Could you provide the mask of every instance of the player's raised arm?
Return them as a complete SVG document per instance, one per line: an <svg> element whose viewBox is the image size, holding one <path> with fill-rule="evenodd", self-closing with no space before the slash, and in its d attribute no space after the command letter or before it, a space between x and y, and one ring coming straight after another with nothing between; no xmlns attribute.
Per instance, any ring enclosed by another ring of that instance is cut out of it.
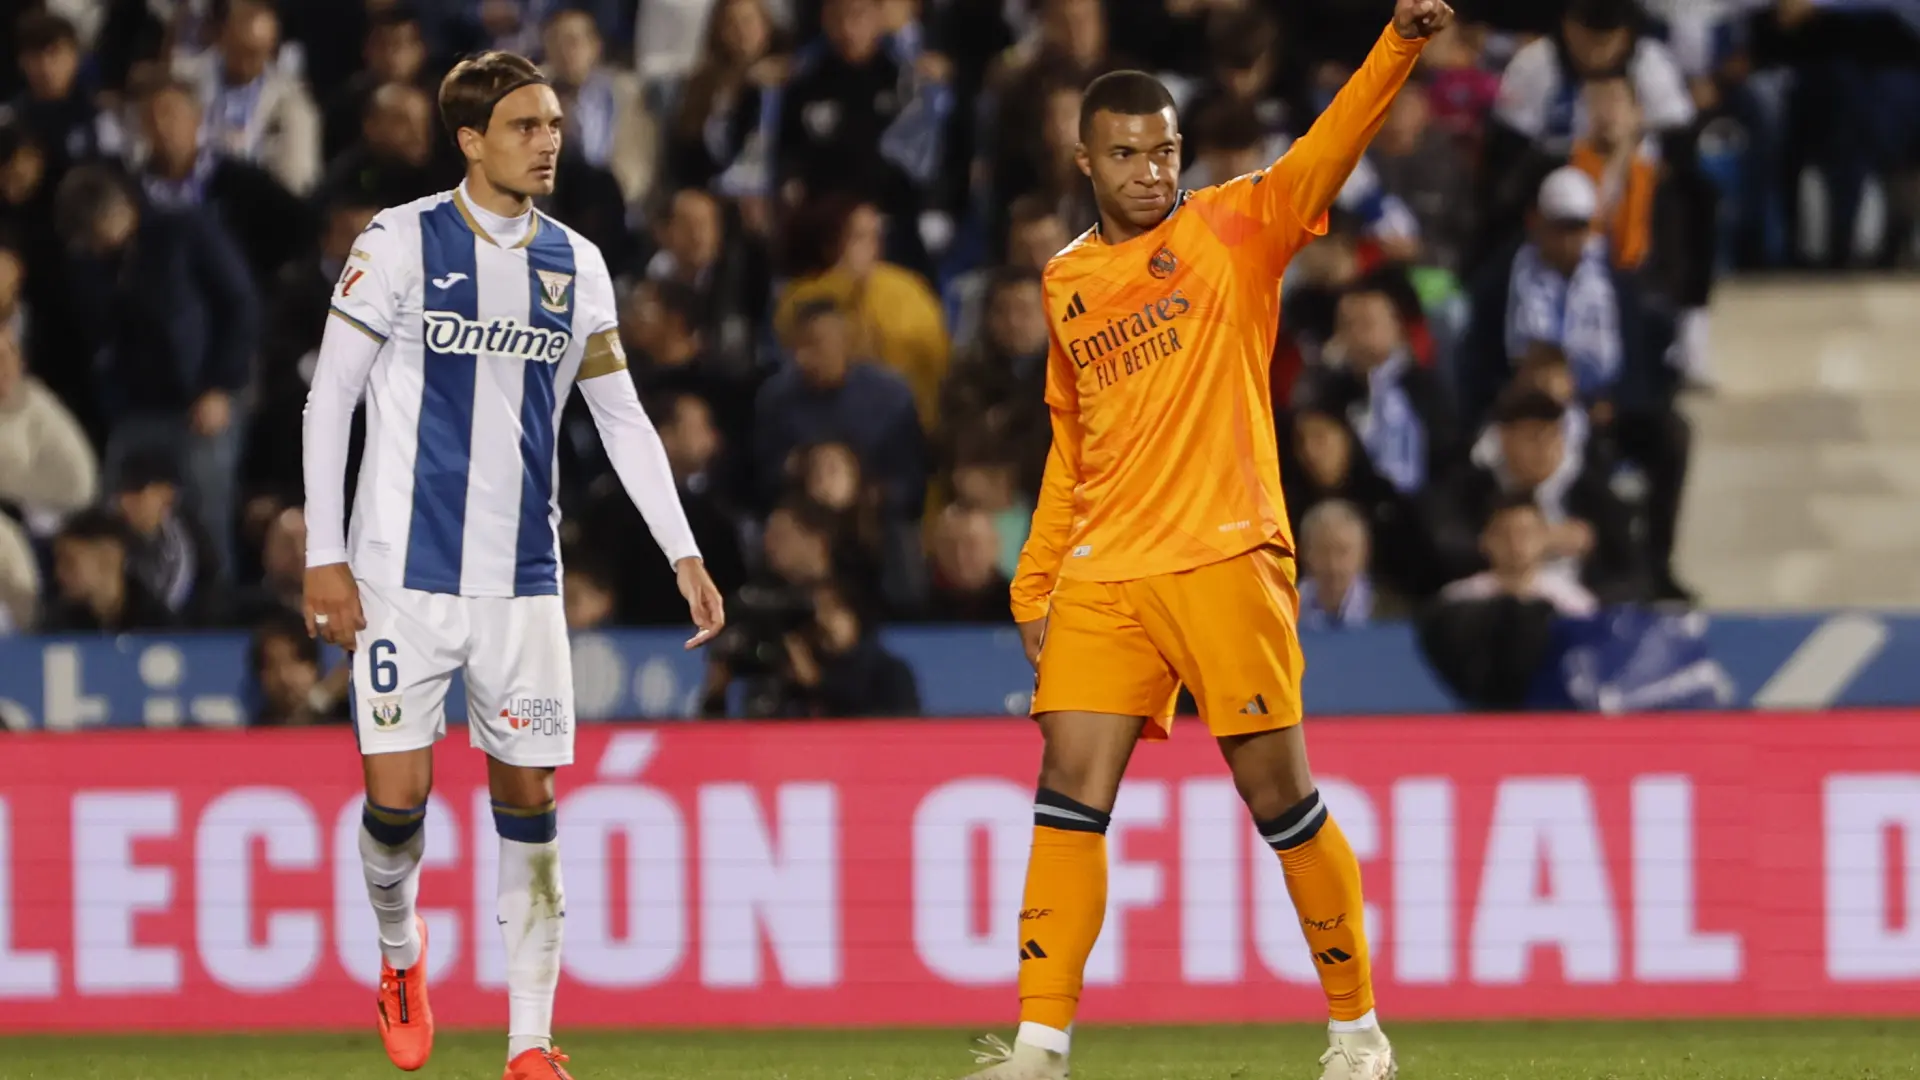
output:
<svg viewBox="0 0 1920 1080"><path fill-rule="evenodd" d="M602 265L598 273L582 272L579 289L583 303L604 312L606 325L589 336L577 383L587 402L609 458L627 494L641 512L654 538L675 569L678 583L698 632L685 644L690 650L712 639L724 626L723 600L707 572L680 499L667 454L656 429L639 400L619 338L610 279Z"/></svg>
<svg viewBox="0 0 1920 1080"><path fill-rule="evenodd" d="M1270 171L1300 222L1311 228L1327 212L1385 120L1390 105L1412 71L1427 39L1450 24L1454 11L1444 0L1398 0L1392 25L1385 30L1362 65L1308 131Z"/></svg>
<svg viewBox="0 0 1920 1080"><path fill-rule="evenodd" d="M354 580L347 564L348 554L345 530L345 478L353 413L365 389L370 372L391 330L402 242L391 227L377 217L355 241L335 290L303 416L303 473L307 529L305 604L309 633L350 649L364 621Z"/></svg>

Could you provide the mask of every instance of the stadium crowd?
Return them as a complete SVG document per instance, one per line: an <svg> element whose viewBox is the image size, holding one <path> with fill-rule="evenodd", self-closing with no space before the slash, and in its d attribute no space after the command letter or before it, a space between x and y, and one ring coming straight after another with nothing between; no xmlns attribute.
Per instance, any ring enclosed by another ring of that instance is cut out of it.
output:
<svg viewBox="0 0 1920 1080"><path fill-rule="evenodd" d="M1001 622L1050 439L1041 387L1051 328L1039 281L1046 260L1094 221L1074 157L1081 87L1102 71L1137 66L1163 76L1181 106L1187 188L1262 168L1311 123L1378 35L1392 5L1365 0L25 0L0 36L0 423L0 629L64 632L255 628L254 666L283 720L299 717L320 668L298 618L304 564L299 419L335 280L374 212L456 184L461 164L435 113L437 78L462 53L500 46L540 60L569 112L554 215L598 243L620 283L631 373L662 436L711 574L729 596L730 629L711 654L715 709L733 679L760 677L759 713L911 712L913 677L873 634L882 621ZM1920 160L1920 12L1905 0L1460 0L1464 23L1431 45L1330 223L1289 274L1273 370L1286 486L1300 551L1303 625L1346 628L1451 601L1517 595L1574 614L1611 602L1691 600L1670 566L1691 438L1675 396L1710 385L1708 296L1722 269L1894 266L1914 259L1914 172ZM684 622L673 577L609 469L582 408L561 431L567 616L576 627ZM1801 198L1806 172L1825 198Z"/></svg>

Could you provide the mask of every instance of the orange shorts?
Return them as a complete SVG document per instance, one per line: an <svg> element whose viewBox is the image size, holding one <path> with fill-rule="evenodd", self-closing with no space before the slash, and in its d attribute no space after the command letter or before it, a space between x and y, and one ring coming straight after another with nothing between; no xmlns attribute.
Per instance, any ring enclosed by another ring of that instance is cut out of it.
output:
<svg viewBox="0 0 1920 1080"><path fill-rule="evenodd" d="M1031 713L1078 711L1148 717L1145 738L1167 738L1181 683L1191 688L1203 719L1215 736L1255 733L1298 725L1303 715L1300 691L1304 662L1297 632L1298 599L1293 556L1277 545L1270 544L1238 556L1186 571L1123 582L1061 580L1054 586Z"/></svg>

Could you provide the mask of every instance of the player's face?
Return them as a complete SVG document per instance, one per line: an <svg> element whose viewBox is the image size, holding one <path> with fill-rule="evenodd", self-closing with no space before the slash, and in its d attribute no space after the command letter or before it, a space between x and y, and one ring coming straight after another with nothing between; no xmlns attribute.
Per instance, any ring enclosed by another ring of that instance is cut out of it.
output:
<svg viewBox="0 0 1920 1080"><path fill-rule="evenodd" d="M487 131L473 139L469 157L477 150L477 162L491 187L526 199L552 194L561 146L563 115L557 96L549 86L534 84L517 89L496 103Z"/></svg>
<svg viewBox="0 0 1920 1080"><path fill-rule="evenodd" d="M1167 108L1152 114L1124 115L1103 110L1095 113L1089 125L1089 138L1076 150L1080 170L1091 178L1103 218L1122 223L1140 233L1157 226L1172 207L1178 186L1181 142L1173 109Z"/></svg>

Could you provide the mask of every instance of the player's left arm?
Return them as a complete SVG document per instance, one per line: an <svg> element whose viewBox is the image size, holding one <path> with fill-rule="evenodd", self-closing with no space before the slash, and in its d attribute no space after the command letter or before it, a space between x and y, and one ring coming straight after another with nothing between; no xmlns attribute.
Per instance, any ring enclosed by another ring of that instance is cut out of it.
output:
<svg viewBox="0 0 1920 1080"><path fill-rule="evenodd" d="M1398 0L1392 24L1382 34L1358 72L1345 85L1313 125L1268 172L1275 185L1271 198L1285 197L1297 222L1315 233L1324 229L1319 225L1384 122L1391 103L1411 73L1427 40L1451 23L1454 12L1445 0Z"/></svg>
<svg viewBox="0 0 1920 1080"><path fill-rule="evenodd" d="M653 537L672 564L698 632L686 645L690 650L713 638L725 624L721 595L708 574L679 497L669 461L657 431L640 401L621 346L610 277L596 251L591 259L582 256L576 292L583 309L580 325L597 326L588 336L577 384L588 404L604 446L624 489L642 514Z"/></svg>

